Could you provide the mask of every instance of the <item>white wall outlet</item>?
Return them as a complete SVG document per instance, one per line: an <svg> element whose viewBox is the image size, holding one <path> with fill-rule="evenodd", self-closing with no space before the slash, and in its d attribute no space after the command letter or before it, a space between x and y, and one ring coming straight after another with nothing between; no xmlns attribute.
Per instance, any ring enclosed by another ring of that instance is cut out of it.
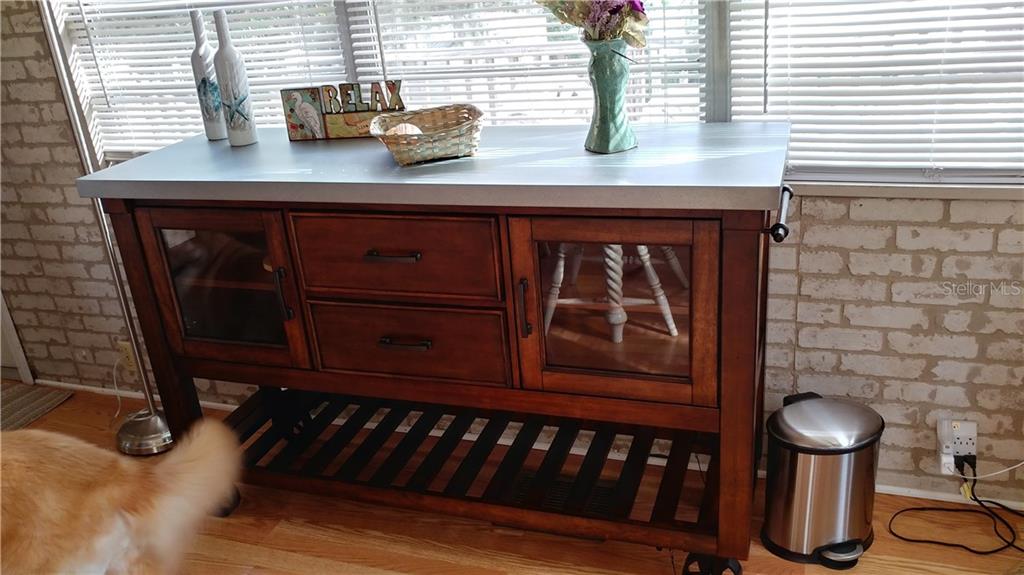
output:
<svg viewBox="0 0 1024 575"><path fill-rule="evenodd" d="M117 344L120 355L119 366L128 371L137 371L137 364L133 352L131 342L127 341L118 341Z"/></svg>
<svg viewBox="0 0 1024 575"><path fill-rule="evenodd" d="M955 473L954 457L959 456L976 455L977 429L977 423L969 420L958 420L942 419L937 422L937 448L941 473L951 475Z"/></svg>

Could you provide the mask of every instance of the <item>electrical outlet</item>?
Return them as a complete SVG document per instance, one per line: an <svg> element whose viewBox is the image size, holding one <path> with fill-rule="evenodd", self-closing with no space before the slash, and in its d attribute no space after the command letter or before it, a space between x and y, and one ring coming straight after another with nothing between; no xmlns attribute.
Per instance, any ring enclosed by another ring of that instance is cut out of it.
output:
<svg viewBox="0 0 1024 575"><path fill-rule="evenodd" d="M956 420L942 419L937 422L937 449L939 456L940 472L951 476L955 471L954 458L958 456L976 455L977 429L977 423L969 420Z"/></svg>
<svg viewBox="0 0 1024 575"><path fill-rule="evenodd" d="M127 371L136 371L137 365L132 347L131 342L127 341L118 341L117 345L120 353L119 365Z"/></svg>

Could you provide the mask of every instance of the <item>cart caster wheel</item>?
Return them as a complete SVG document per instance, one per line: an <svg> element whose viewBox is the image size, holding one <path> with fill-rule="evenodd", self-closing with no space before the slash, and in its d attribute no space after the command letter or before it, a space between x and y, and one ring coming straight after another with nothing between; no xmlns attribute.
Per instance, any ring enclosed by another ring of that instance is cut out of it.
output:
<svg viewBox="0 0 1024 575"><path fill-rule="evenodd" d="M737 559L728 559L702 554L691 553L687 557L684 563L682 575L724 575L727 571L733 575L742 575L742 567Z"/></svg>
<svg viewBox="0 0 1024 575"><path fill-rule="evenodd" d="M239 505L241 501L240 491L235 487L230 500L223 506L216 510L213 514L214 516L223 518L230 516Z"/></svg>

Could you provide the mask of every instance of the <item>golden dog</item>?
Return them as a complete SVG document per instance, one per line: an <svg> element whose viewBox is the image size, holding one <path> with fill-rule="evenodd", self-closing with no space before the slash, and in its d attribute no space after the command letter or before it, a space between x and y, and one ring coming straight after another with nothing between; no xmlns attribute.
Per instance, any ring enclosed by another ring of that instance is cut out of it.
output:
<svg viewBox="0 0 1024 575"><path fill-rule="evenodd" d="M187 437L175 449L153 463L130 459L70 437L37 429L0 433L0 509L3 513L0 528L0 566L4 575L56 573L93 574L167 574L177 571L187 545L203 517L229 502L240 474L241 456L236 435L223 424L212 419L198 422Z"/></svg>

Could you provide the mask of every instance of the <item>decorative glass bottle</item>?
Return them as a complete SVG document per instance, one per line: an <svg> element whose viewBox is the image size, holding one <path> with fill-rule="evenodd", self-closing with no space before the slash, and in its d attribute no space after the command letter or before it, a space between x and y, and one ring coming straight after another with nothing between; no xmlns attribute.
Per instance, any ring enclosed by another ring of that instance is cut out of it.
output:
<svg viewBox="0 0 1024 575"><path fill-rule="evenodd" d="M253 116L253 110L244 60L241 55L232 45L225 10L219 10L214 13L219 45L214 60L221 95L223 111L227 127L228 137L232 146L245 146L257 142L258 136Z"/></svg>
<svg viewBox="0 0 1024 575"><path fill-rule="evenodd" d="M594 95L594 107L590 129L584 146L588 151L607 154L625 151L637 147L637 139L629 123L625 108L625 99L630 67L629 61L624 55L627 49L626 40L620 39L591 41L583 40L591 52L589 75Z"/></svg>
<svg viewBox="0 0 1024 575"><path fill-rule="evenodd" d="M193 72L206 134L209 140L222 140L228 137L221 104L221 96L215 72L213 50L208 43L202 12L198 10L190 10L190 15L196 46L191 55L191 64Z"/></svg>

